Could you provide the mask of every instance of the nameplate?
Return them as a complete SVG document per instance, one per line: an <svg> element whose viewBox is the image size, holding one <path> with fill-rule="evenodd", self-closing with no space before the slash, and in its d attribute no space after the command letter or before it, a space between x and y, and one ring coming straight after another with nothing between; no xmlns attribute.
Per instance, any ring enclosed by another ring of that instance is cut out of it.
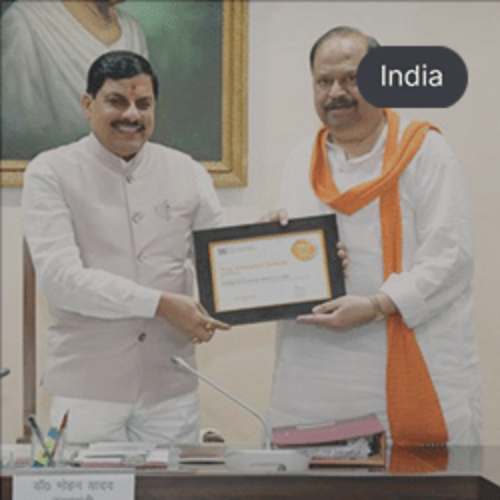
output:
<svg viewBox="0 0 500 500"><path fill-rule="evenodd" d="M133 470L107 472L101 471L87 471L41 470L32 470L16 471L13 477L13 500L24 500L28 499L45 500L134 500L135 494L135 475Z"/></svg>

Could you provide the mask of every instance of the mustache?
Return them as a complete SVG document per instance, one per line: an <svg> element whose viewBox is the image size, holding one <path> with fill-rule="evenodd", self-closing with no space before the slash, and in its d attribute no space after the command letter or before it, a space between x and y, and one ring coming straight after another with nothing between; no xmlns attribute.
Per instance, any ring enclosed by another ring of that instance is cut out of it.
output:
<svg viewBox="0 0 500 500"><path fill-rule="evenodd" d="M357 104L357 100L351 97L344 96L336 99L330 99L324 106L325 111L329 111L342 108L351 107Z"/></svg>
<svg viewBox="0 0 500 500"><path fill-rule="evenodd" d="M141 122L137 121L133 121L133 122L126 120L117 120L111 123L112 127L117 127L122 125L130 127L135 127L136 129L141 131L145 129L145 127Z"/></svg>

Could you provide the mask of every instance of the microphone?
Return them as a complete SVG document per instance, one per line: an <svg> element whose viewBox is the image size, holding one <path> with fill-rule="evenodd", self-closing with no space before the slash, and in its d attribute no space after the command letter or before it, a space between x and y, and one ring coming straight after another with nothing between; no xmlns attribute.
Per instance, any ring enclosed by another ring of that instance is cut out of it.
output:
<svg viewBox="0 0 500 500"><path fill-rule="evenodd" d="M4 378L6 376L10 374L10 369L8 368L1 368L0 373L0 378Z"/></svg>
<svg viewBox="0 0 500 500"><path fill-rule="evenodd" d="M238 398L192 367L183 359L177 356L171 356L172 362L181 367L206 383L251 414L259 420L264 430L264 450L240 450L227 452L225 456L226 465L229 469L246 472L252 471L257 472L269 471L292 472L299 472L307 470L309 465L309 460L305 455L293 450L276 450L271 448L271 429L263 417L256 411Z"/></svg>

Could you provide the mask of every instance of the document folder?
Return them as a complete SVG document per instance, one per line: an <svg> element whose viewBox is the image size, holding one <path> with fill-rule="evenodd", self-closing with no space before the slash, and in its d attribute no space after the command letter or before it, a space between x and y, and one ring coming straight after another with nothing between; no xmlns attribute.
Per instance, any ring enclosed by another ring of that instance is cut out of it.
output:
<svg viewBox="0 0 500 500"><path fill-rule="evenodd" d="M311 465L322 466L363 467L384 468L386 461L386 436L385 431L374 413L362 417L336 421L302 425L275 427L272 432L272 445L277 448L294 448L306 454L310 459Z"/></svg>

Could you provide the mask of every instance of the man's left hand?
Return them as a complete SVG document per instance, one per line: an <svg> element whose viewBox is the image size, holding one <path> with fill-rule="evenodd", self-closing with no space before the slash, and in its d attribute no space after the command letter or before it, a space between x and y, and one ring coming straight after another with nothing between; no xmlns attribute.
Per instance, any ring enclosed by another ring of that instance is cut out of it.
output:
<svg viewBox="0 0 500 500"><path fill-rule="evenodd" d="M296 320L300 323L304 323L315 324L320 327L338 330L341 329L347 329L373 321L376 316L373 305L369 297L351 295L347 295L331 301L327 302L315 307L312 314L299 316ZM390 310L384 309L386 313L396 312L391 300ZM390 300L386 295L384 298Z"/></svg>

